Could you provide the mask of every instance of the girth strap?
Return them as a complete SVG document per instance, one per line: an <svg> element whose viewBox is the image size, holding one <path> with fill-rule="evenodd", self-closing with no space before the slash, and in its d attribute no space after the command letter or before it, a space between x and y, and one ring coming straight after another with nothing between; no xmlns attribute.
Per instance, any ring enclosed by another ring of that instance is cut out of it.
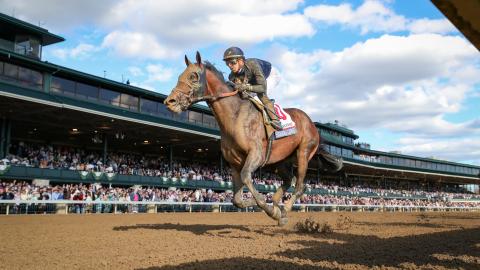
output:
<svg viewBox="0 0 480 270"><path fill-rule="evenodd" d="M267 162L269 161L271 153L272 145L273 140L275 136L274 132L268 139L268 141L266 155L265 159L262 165L260 166L263 167L264 167ZM267 135L268 137L268 134Z"/></svg>

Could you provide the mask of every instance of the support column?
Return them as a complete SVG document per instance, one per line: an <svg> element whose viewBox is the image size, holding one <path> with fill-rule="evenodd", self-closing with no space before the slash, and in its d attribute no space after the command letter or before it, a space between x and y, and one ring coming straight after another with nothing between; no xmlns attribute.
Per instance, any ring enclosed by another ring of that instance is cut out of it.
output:
<svg viewBox="0 0 480 270"><path fill-rule="evenodd" d="M322 165L322 163L317 153L317 166L318 164L317 173L317 183L321 182L320 181L320 172Z"/></svg>
<svg viewBox="0 0 480 270"><path fill-rule="evenodd" d="M56 72L52 73L52 75L50 73L45 73L47 72L43 73L43 90L45 93L49 93L50 91L51 84L52 78L52 76Z"/></svg>
<svg viewBox="0 0 480 270"><path fill-rule="evenodd" d="M173 171L173 146L169 146L169 167L170 171Z"/></svg>
<svg viewBox="0 0 480 270"><path fill-rule="evenodd" d="M107 136L108 135L104 134L103 139L104 143L103 144L103 164L105 165L107 161L107 153L108 147Z"/></svg>
<svg viewBox="0 0 480 270"><path fill-rule="evenodd" d="M220 150L220 173L224 172L223 171L223 156Z"/></svg>
<svg viewBox="0 0 480 270"><path fill-rule="evenodd" d="M7 154L8 155L11 144L11 120L7 119L5 119L5 135L4 152L4 158Z"/></svg>
<svg viewBox="0 0 480 270"><path fill-rule="evenodd" d="M6 125L6 121L5 117L4 117L0 119L0 155L0 159L2 159L6 157L5 148L5 135Z"/></svg>

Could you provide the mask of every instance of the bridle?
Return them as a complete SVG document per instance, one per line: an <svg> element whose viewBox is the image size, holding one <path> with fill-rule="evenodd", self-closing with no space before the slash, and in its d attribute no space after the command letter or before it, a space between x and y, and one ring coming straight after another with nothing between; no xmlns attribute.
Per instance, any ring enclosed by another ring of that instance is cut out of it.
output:
<svg viewBox="0 0 480 270"><path fill-rule="evenodd" d="M183 80L179 80L176 87L171 91L177 93L189 100L191 104L201 101L208 101L213 102L219 99L236 95L238 93L238 89L231 92L223 93L216 95L212 92L210 88L207 87L206 78L206 74L205 67L201 66L203 67L198 67L194 72L199 80L194 82L187 80L188 81ZM185 89L190 89L190 91L186 92L179 88L180 85L186 85ZM206 92L210 93L207 95L201 95Z"/></svg>

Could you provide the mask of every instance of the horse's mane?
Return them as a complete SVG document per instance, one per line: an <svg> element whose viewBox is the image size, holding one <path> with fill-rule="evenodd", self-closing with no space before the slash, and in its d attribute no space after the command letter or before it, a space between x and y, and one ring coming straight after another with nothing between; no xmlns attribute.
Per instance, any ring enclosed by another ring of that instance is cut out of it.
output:
<svg viewBox="0 0 480 270"><path fill-rule="evenodd" d="M215 74L218 79L222 82L227 85L227 87L231 90L233 90L233 85L230 81L227 83L224 78L223 73L216 68L213 64L208 61L205 61L204 64L205 68L209 70Z"/></svg>
<svg viewBox="0 0 480 270"><path fill-rule="evenodd" d="M213 72L217 77L219 79L224 83L226 83L222 72L219 71L213 64L208 61L205 61L204 65L206 69L207 69Z"/></svg>

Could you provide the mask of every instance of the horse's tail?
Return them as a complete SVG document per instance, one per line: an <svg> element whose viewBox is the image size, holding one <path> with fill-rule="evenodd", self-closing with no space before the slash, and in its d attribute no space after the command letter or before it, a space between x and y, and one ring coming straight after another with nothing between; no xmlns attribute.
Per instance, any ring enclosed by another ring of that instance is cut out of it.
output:
<svg viewBox="0 0 480 270"><path fill-rule="evenodd" d="M327 169L327 171L332 172L337 172L343 168L343 159L335 156L331 154L321 147L320 146L319 153L319 162L320 167L323 167Z"/></svg>

